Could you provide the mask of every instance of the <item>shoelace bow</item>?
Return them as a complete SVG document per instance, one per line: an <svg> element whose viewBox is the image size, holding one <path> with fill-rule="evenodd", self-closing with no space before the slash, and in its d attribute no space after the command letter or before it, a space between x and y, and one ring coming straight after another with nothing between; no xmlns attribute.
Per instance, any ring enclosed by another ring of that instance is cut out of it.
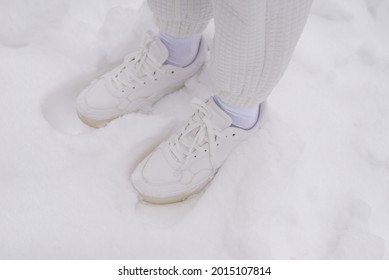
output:
<svg viewBox="0 0 389 280"><path fill-rule="evenodd" d="M214 155L217 144L217 138L223 136L220 132L215 129L210 119L210 113L206 103L196 98L192 100L191 104L197 111L193 114L192 119L181 131L174 136L173 140L170 144L170 151L179 162L182 162L181 170L187 167L188 164L193 157L196 157L195 152L198 151L206 152L209 147L209 155L212 167L213 169L212 156Z"/></svg>
<svg viewBox="0 0 389 280"><path fill-rule="evenodd" d="M124 61L118 69L118 71L114 72L111 77L114 85L119 89L122 90L122 87L133 88L134 86L133 82L142 83L142 77L146 76L153 77L157 71L164 72L161 68L162 64L157 61L152 55L149 55L149 49L152 43L155 41L156 37L152 32L147 32L144 40L143 45L139 51L135 55L133 54L127 55L124 60Z"/></svg>

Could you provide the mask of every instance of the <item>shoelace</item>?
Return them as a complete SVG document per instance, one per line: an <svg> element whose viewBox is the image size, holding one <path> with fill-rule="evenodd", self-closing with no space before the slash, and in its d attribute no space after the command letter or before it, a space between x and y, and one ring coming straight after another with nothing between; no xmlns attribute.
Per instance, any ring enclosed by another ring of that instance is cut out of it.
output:
<svg viewBox="0 0 389 280"><path fill-rule="evenodd" d="M157 61L153 56L149 55L149 49L152 43L155 41L156 37L151 31L148 31L144 40L143 45L139 51L135 55L131 54L126 56L123 63L118 67L118 70L111 75L112 82L115 87L119 90L123 91L123 87L132 88L136 85L133 83L142 83L142 77L146 76L153 77L157 71L164 72L161 68L162 64Z"/></svg>
<svg viewBox="0 0 389 280"><path fill-rule="evenodd" d="M192 117L192 119L181 131L177 133L169 144L171 153L176 159L177 161L182 162L181 169L185 169L192 158L197 156L194 154L198 151L207 152L209 148L209 155L212 166L214 168L212 161L212 156L214 155L217 144L217 138L223 136L220 132L215 129L210 119L210 113L206 103L196 98L192 100L191 105L197 110Z"/></svg>

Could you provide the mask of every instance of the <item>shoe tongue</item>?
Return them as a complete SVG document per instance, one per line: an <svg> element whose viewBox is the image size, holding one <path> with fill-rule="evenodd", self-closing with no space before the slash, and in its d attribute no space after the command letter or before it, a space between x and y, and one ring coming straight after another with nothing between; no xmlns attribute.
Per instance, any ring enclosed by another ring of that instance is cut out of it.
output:
<svg viewBox="0 0 389 280"><path fill-rule="evenodd" d="M217 105L212 97L207 101L208 108L211 113L210 120L217 129L223 130L228 127L232 125L232 120L230 116L226 113Z"/></svg>
<svg viewBox="0 0 389 280"><path fill-rule="evenodd" d="M148 55L151 55L156 61L162 65L168 58L168 54L169 56L168 50L161 40L157 37L150 43L149 47L149 51Z"/></svg>
<svg viewBox="0 0 389 280"><path fill-rule="evenodd" d="M232 119L217 105L212 97L207 101L208 112L209 110L210 115L209 120L213 125L216 129L223 130L228 127L232 125ZM190 146L193 140L198 132L198 128L197 130L193 131L180 140L188 147Z"/></svg>

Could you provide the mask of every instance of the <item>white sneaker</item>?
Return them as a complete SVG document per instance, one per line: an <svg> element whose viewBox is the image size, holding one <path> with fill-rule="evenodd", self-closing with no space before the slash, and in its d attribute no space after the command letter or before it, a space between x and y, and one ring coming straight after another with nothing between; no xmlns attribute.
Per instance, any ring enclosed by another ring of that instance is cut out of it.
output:
<svg viewBox="0 0 389 280"><path fill-rule="evenodd" d="M166 47L155 34L147 32L143 47L137 52L127 55L122 64L91 83L92 84L81 93L77 99L77 111L81 120L92 127L100 127L105 125L112 120L128 113L137 111L145 106L151 105L164 96L179 89L183 86L185 81L199 71L205 60L206 54L206 45L204 37L202 37L197 57L191 64L183 68L178 67L164 63L168 57L168 51Z"/></svg>
<svg viewBox="0 0 389 280"><path fill-rule="evenodd" d="M211 98L205 102L195 99L191 103L197 110L183 127L179 131L164 142L138 165L131 177L134 186L143 200L153 203L171 203L181 201L196 193L200 192L214 176L234 148L254 134L262 125L266 112L266 103L261 104L258 121L252 129L246 130L230 126L232 120Z"/></svg>

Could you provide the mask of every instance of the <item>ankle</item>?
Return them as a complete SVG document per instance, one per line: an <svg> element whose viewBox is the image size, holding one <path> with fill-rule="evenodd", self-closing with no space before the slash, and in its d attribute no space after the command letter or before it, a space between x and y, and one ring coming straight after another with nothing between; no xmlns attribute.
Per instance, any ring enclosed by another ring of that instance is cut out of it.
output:
<svg viewBox="0 0 389 280"><path fill-rule="evenodd" d="M248 130L255 126L257 122L259 116L260 110L260 106L259 106L252 108L246 108L238 107L223 102L221 98L217 96L213 96L214 100L217 105L227 114L231 117L232 121L232 126L234 126L243 129Z"/></svg>
<svg viewBox="0 0 389 280"><path fill-rule="evenodd" d="M176 38L169 35L161 32L159 35L159 37L162 42L168 50L169 54L168 58L164 64L170 64L179 67L185 67L189 65L194 61L197 56L200 44L201 38L201 34L196 34L188 37L182 38Z"/></svg>

